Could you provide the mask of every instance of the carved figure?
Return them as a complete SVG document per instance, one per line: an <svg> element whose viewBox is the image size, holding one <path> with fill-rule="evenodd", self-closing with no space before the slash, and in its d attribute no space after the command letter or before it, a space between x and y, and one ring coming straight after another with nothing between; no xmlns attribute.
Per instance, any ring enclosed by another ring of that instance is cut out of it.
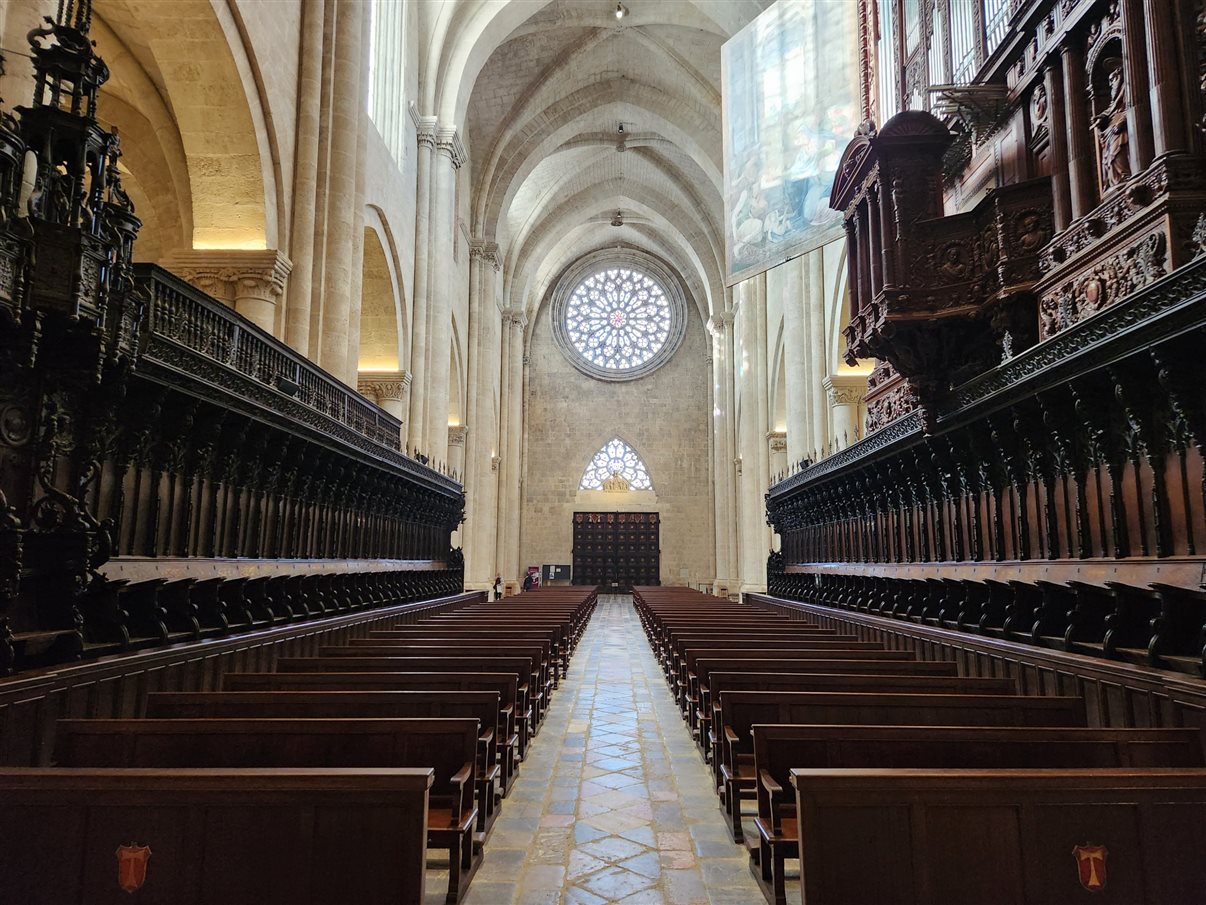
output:
<svg viewBox="0 0 1206 905"><path fill-rule="evenodd" d="M1123 60L1119 57L1105 57L1100 65L1105 74L1105 84L1098 89L1097 107L1100 111L1093 121L1098 134L1099 168L1103 195L1124 183L1132 176L1129 158L1129 141L1126 118L1123 71Z"/></svg>

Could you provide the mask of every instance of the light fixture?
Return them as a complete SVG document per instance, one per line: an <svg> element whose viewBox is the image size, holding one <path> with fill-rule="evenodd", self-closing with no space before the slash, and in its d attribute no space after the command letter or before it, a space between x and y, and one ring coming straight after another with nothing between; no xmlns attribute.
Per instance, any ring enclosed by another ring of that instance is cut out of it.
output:
<svg viewBox="0 0 1206 905"><path fill-rule="evenodd" d="M623 19L627 15L628 11L621 1L616 3L615 16L617 20Z"/></svg>

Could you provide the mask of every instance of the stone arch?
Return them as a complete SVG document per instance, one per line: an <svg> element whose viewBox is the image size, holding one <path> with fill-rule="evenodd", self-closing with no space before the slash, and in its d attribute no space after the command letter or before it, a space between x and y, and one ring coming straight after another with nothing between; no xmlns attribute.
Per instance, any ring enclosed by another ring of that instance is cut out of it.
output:
<svg viewBox="0 0 1206 905"><path fill-rule="evenodd" d="M183 156L185 182L175 175L176 205L191 217L191 230L180 238L186 248L264 249L277 247L279 213L278 182L274 138L244 42L228 4L219 0L175 0L170 4L149 0L100 0L95 15L106 26L98 31L98 51L107 58L112 55L133 86L142 86L131 106L155 114L154 127L166 158ZM134 66L142 70L142 77L128 71Z"/></svg>
<svg viewBox="0 0 1206 905"><path fill-rule="evenodd" d="M387 372L401 370L404 345L402 341L401 308L395 274L377 228L373 225L366 225L364 232L364 249L362 265L362 294L359 329L360 343L357 355L357 368L361 371Z"/></svg>

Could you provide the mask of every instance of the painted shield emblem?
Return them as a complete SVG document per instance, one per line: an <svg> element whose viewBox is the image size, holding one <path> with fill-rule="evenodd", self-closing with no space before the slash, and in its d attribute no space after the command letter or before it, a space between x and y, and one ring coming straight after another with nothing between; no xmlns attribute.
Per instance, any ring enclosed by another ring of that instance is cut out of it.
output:
<svg viewBox="0 0 1206 905"><path fill-rule="evenodd" d="M147 874L147 866L151 853L150 848L145 846L129 845L122 845L117 849L116 854L118 865L118 886L127 893L133 893L140 889L145 883Z"/></svg>
<svg viewBox="0 0 1206 905"><path fill-rule="evenodd" d="M1091 892L1096 892L1105 888L1107 879L1106 866L1108 851L1105 846L1087 844L1074 846L1073 853L1077 863L1079 881L1084 889Z"/></svg>

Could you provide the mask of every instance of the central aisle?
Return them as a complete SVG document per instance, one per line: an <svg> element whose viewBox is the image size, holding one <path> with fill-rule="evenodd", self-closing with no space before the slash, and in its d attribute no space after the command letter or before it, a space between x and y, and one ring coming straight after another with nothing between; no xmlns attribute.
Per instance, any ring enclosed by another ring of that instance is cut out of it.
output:
<svg viewBox="0 0 1206 905"><path fill-rule="evenodd" d="M711 780L672 699L627 595L602 596L549 712L486 846L485 860L466 897L465 905L598 905L615 902L636 905L756 905L764 900L749 871L743 849L729 840L717 797L708 790Z"/></svg>

